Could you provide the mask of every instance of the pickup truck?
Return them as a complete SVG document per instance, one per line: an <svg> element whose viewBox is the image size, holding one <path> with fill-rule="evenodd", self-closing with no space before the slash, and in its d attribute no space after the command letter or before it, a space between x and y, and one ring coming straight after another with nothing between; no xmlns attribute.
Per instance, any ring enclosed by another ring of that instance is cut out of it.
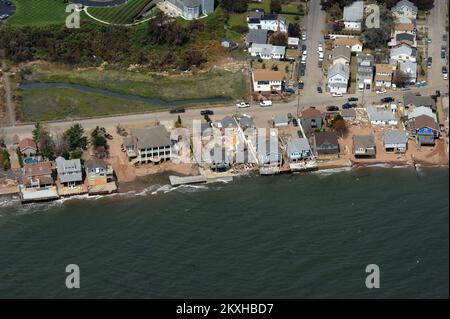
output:
<svg viewBox="0 0 450 319"><path fill-rule="evenodd" d="M236 107L239 108L245 108L250 107L250 104L246 102L240 102L236 104Z"/></svg>
<svg viewBox="0 0 450 319"><path fill-rule="evenodd" d="M272 101L270 100L264 100L260 102L260 106L263 107L273 106L272 105Z"/></svg>

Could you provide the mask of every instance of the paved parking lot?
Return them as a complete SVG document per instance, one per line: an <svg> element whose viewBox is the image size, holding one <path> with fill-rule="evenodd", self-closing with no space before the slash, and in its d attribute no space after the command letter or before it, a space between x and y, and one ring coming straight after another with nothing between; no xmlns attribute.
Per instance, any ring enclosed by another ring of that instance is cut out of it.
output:
<svg viewBox="0 0 450 319"><path fill-rule="evenodd" d="M14 4L13 5L12 1L10 5L7 4L8 1L6 0L0 0L0 16L6 14L10 16L15 13L16 8Z"/></svg>

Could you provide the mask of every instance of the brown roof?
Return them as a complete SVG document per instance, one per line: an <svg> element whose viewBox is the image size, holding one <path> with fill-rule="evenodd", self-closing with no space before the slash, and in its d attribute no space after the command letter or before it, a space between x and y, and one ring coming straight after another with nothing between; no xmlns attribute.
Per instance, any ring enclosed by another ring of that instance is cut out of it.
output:
<svg viewBox="0 0 450 319"><path fill-rule="evenodd" d="M26 139L21 140L19 144L19 148L21 152L27 148L31 148L35 150L37 150L37 146L35 141L29 138L24 138Z"/></svg>
<svg viewBox="0 0 450 319"><path fill-rule="evenodd" d="M40 185L53 184L54 182L53 178L48 176L40 176L32 179L35 180L39 180L39 183ZM31 183L32 178L30 177L23 177L22 182L25 185L30 185Z"/></svg>
<svg viewBox="0 0 450 319"><path fill-rule="evenodd" d="M426 115L420 115L413 120L412 123L411 127L414 129L418 129L426 127L431 128L435 130L439 130L439 127L435 120L431 117Z"/></svg>
<svg viewBox="0 0 450 319"><path fill-rule="evenodd" d="M253 76L255 81L265 81L269 80L276 81L278 80L279 81L283 80L284 76L283 77L283 72L279 71L265 70L254 70L253 72Z"/></svg>
<svg viewBox="0 0 450 319"><path fill-rule="evenodd" d="M414 28L414 24L410 23L398 23L396 24L395 25L395 30L404 31L413 31L415 27Z"/></svg>
<svg viewBox="0 0 450 319"><path fill-rule="evenodd" d="M85 167L89 170L95 169L95 168L99 167L104 169L107 167L107 163L102 159L92 156L90 159L85 162Z"/></svg>
<svg viewBox="0 0 450 319"><path fill-rule="evenodd" d="M356 44L362 45L362 44L358 37L357 39L356 37L354 38L339 38L335 39L335 43L334 41L335 46L349 46L358 45Z"/></svg>
<svg viewBox="0 0 450 319"><path fill-rule="evenodd" d="M351 57L351 49L345 46L341 46L334 48L332 51L332 58L333 60L339 57L344 57L350 61Z"/></svg>
<svg viewBox="0 0 450 319"><path fill-rule="evenodd" d="M323 116L322 112L314 108L311 107L303 111L302 112L302 117L305 118L316 118L321 117Z"/></svg>
<svg viewBox="0 0 450 319"><path fill-rule="evenodd" d="M379 73L393 73L393 66L390 64L376 64L376 72Z"/></svg>
<svg viewBox="0 0 450 319"><path fill-rule="evenodd" d="M24 176L30 177L34 176L51 175L52 173L52 162L40 162L36 163L24 164L23 168L24 174Z"/></svg>
<svg viewBox="0 0 450 319"><path fill-rule="evenodd" d="M325 144L338 145L339 145L337 133L332 131L327 131L325 132L316 132L314 133L315 145L318 146Z"/></svg>
<svg viewBox="0 0 450 319"><path fill-rule="evenodd" d="M376 74L375 79L375 81L390 81L392 80L392 76L390 75L384 75Z"/></svg>

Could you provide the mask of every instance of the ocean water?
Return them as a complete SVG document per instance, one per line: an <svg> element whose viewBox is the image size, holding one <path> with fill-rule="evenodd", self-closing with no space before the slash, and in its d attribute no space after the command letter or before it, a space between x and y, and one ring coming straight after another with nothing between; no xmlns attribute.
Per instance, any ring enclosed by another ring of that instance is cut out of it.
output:
<svg viewBox="0 0 450 319"><path fill-rule="evenodd" d="M0 200L0 297L5 298L300 298L449 298L449 168L424 168L417 171L410 168L391 169L376 167L346 171L320 172L287 176L237 178L231 183L172 188L166 185L155 185L140 193L23 206L10 200ZM69 290L65 285L67 264L77 264L80 268L81 288ZM377 264L380 268L380 289L367 289L365 285L366 274L365 269L368 264Z"/></svg>

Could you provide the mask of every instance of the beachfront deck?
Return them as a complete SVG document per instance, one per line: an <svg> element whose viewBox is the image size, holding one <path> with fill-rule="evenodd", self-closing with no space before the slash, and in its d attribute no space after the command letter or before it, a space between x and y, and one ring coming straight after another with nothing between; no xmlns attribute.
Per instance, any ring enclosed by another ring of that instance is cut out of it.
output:
<svg viewBox="0 0 450 319"><path fill-rule="evenodd" d="M87 185L83 184L77 185L73 187L68 187L61 184L57 184L58 194L62 197L74 196L83 195L88 193L88 190Z"/></svg>
<svg viewBox="0 0 450 319"><path fill-rule="evenodd" d="M59 199L59 197L56 186L44 189L24 189L26 188L22 186L21 185L20 190L21 199L23 203L29 202L33 202L46 201Z"/></svg>
<svg viewBox="0 0 450 319"><path fill-rule="evenodd" d="M117 192L117 186L115 182L111 182L101 185L90 186L88 187L88 191L89 195L104 195L111 194Z"/></svg>

